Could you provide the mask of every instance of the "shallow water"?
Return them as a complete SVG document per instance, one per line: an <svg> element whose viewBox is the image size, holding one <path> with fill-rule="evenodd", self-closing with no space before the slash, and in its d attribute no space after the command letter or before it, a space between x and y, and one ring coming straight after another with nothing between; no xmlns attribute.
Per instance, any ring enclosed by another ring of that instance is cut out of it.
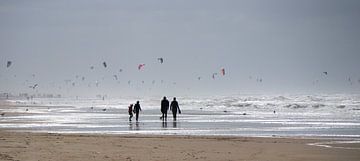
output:
<svg viewBox="0 0 360 161"><path fill-rule="evenodd" d="M40 98L29 101L25 100L11 100L10 102L18 106L3 112L29 112L27 115L0 117L0 128L11 128L18 130L41 132L70 133L97 133L120 134L149 134L172 135L211 135L234 136L269 136L324 137L360 138L360 95L341 95L288 95L282 96L256 95L220 96L196 98L184 97L178 99L182 113L178 117L178 121L173 121L171 113L169 111L167 121L163 122L160 118L161 114L159 108L161 98L148 98L141 100L142 110L139 122L134 121L128 122L127 105L135 102L137 98L122 98L102 100L92 99L76 99L64 98L50 99Z"/></svg>

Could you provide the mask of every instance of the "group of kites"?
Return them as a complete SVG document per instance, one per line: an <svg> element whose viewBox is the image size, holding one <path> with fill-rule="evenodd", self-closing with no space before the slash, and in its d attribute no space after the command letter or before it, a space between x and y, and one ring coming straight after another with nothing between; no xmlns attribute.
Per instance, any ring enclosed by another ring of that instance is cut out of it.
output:
<svg viewBox="0 0 360 161"><path fill-rule="evenodd" d="M225 73L225 68L222 68L218 71L220 72L216 72L212 73L211 78L214 79L215 79L217 75L225 76L226 72ZM145 69L145 64L142 63L137 65L137 67L139 71L143 70L144 67ZM10 68L12 66L13 62L11 61L7 61L6 66L8 68ZM161 64L165 63L164 62L164 58L160 57L161 58L157 58L158 62ZM39 84L34 84L28 87L34 89L39 86L37 85ZM105 62L106 61L102 62L103 67L106 68L108 67L107 63ZM256 81L261 83L264 80L261 78L257 78ZM349 81L351 85L353 84L353 80L349 77L348 78L348 83ZM118 80L118 76L117 75L113 75L114 79L117 80ZM326 71L322 73L326 76L329 74ZM66 84L67 84L72 81L70 80L65 80ZM97 81L96 80L95 85L98 86L99 82ZM94 68L94 66L90 66L90 69L93 70ZM82 75L82 81L86 80L85 79L84 75L83 77ZM197 79L200 80L203 78L199 76ZM75 86L75 82L72 82L72 86ZM124 69L120 69L119 72L122 72L123 70ZM77 74L76 76L77 80L79 77ZM132 83L131 82L129 79L128 84ZM248 79L252 79L251 75ZM154 84L155 82L156 81L151 82ZM32 76L35 77L34 73ZM358 81L360 84L360 79ZM163 81L164 80L160 81L163 82ZM318 82L318 81L319 80L315 81ZM144 81L141 82L144 83Z"/></svg>
<svg viewBox="0 0 360 161"><path fill-rule="evenodd" d="M223 76L225 76L225 68L221 68L219 73L217 72L212 73L212 79L215 79L215 75L216 76L219 74ZM138 64L138 70L142 70L145 66L145 64ZM164 59L161 57L162 58L158 58L156 59L160 62L159 63L163 64L164 63ZM101 64L103 64L104 68L107 68L107 63L105 61ZM118 75L113 75L116 80L118 79L117 76ZM93 70L94 68L94 66L92 66L89 68ZM201 80L201 77L198 77L198 80ZM121 69L118 71L122 72L123 70Z"/></svg>
<svg viewBox="0 0 360 161"><path fill-rule="evenodd" d="M217 75L225 76L226 72L225 73L225 68L222 68L218 71L220 72L213 72L211 78L214 79L215 79ZM137 69L140 71L144 69L145 68L145 64L143 63L139 64L138 63ZM75 82L71 82L73 81L68 79L63 81L67 84L71 83L73 87L74 85L75 87ZM13 62L11 61L7 61L6 66L8 68L10 68L13 64ZM157 58L157 61L161 64L165 63L164 62L164 58L160 57L161 58ZM37 85L39 84L34 84L30 86L27 86L32 89L34 89L39 86ZM107 62L103 61L105 62L102 62L102 66L105 68L109 67L108 66ZM115 80L118 80L118 75L114 74L113 76ZM97 80L95 83L96 87L98 87L99 83ZM93 70L96 68L94 66L90 66L90 69ZM82 75L81 80L84 81L85 79L84 75L83 77ZM76 75L76 79L79 79L80 76L78 75ZM123 70L124 69L119 69L119 72L122 72ZM199 80L201 80L201 77L196 78ZM129 79L128 84L132 83L131 82ZM35 74L32 74L33 77L35 77ZM155 83L154 79L153 81L153 85ZM163 82L163 81L164 80L160 81ZM144 83L144 81L141 82ZM27 80L26 82L28 82ZM176 84L175 82L174 84ZM90 88L90 85L89 86Z"/></svg>

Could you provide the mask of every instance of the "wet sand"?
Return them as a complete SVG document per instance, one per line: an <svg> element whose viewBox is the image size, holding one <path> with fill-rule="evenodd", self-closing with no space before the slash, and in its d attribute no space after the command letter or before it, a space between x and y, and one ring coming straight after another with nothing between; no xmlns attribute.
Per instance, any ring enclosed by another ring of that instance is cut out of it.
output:
<svg viewBox="0 0 360 161"><path fill-rule="evenodd" d="M77 134L57 134L39 133L15 132L0 130L0 160L11 161L19 160L34 161L50 160L54 161L71 160L85 161L86 160L155 160L229 160L264 161L356 161L360 160L360 154L359 143L353 144L344 144L340 146L349 146L353 149L334 148L330 148L308 145L308 143L321 142L325 142L329 140L309 139L284 138L226 137L179 136L123 135L99 135Z"/></svg>

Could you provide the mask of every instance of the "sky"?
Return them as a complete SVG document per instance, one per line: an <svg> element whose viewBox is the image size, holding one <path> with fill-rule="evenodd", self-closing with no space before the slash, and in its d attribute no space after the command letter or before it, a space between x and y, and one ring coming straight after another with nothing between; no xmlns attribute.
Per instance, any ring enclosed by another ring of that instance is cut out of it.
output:
<svg viewBox="0 0 360 161"><path fill-rule="evenodd" d="M222 1L202 0L161 0L149 1L145 0L127 1L111 0L107 1L97 0L62 0L56 1L0 0L0 92L21 93L58 93L71 96L93 96L97 94L115 96L138 95L192 95L205 94L209 95L241 93L360 93L360 1L354 0L246 0L226 0ZM138 64L146 64L142 70L138 70ZM156 59L161 57L165 60L162 64ZM7 61L12 61L12 65L7 69ZM225 68L225 75L220 74L221 68ZM107 62L107 68L103 67L102 62ZM37 84L39 85L34 89L28 87ZM218 73L213 80L213 73ZM322 72L328 72L327 76ZM117 81L113 75L117 75Z"/></svg>

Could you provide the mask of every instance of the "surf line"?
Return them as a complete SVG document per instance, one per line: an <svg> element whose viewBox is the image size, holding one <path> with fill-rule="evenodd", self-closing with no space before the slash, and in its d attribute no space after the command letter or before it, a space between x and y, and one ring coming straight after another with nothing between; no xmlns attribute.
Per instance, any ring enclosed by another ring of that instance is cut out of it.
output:
<svg viewBox="0 0 360 161"><path fill-rule="evenodd" d="M360 140L357 140L353 141L335 141L325 142L309 143L306 145L315 146L327 148L331 148L344 149L360 150L360 148L354 147L348 147L336 146L333 145L337 144L347 144L360 143Z"/></svg>

